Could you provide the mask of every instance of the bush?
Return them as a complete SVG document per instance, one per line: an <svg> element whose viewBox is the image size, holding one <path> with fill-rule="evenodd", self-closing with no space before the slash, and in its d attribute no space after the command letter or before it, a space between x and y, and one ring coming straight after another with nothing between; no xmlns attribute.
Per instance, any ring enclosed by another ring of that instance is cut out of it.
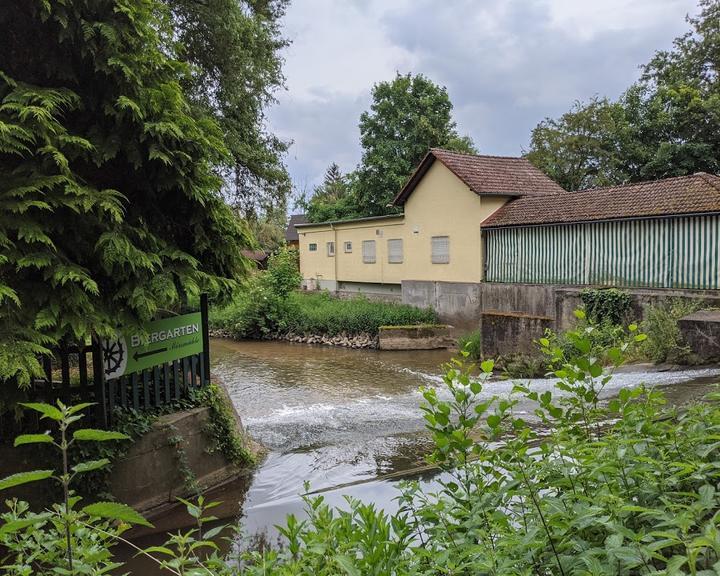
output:
<svg viewBox="0 0 720 576"><path fill-rule="evenodd" d="M481 333L479 329L461 336L458 340L458 346L460 350L468 353L468 358L471 360L477 361L481 359L482 355L482 350Z"/></svg>
<svg viewBox="0 0 720 576"><path fill-rule="evenodd" d="M629 294L623 291L612 288L606 289L586 289L582 291L580 297L584 307L587 319L594 324L604 324L619 325L628 321L628 315L631 310L631 300Z"/></svg>
<svg viewBox="0 0 720 576"><path fill-rule="evenodd" d="M693 356L689 347L684 344L680 333L678 321L684 316L698 310L701 306L701 302L677 298L662 303L656 306L649 306L645 313L645 319L641 326L648 337L642 348L643 355L655 363L667 362L681 364L693 363Z"/></svg>
<svg viewBox="0 0 720 576"><path fill-rule="evenodd" d="M500 358L498 362L503 372L503 377L511 379L520 378L540 378L547 374L549 367L543 358L537 355L525 354L510 354Z"/></svg>

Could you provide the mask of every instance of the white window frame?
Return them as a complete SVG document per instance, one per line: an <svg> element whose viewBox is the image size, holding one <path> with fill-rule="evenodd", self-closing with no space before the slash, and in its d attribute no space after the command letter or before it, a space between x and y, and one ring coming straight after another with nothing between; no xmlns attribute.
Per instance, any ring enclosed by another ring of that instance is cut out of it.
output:
<svg viewBox="0 0 720 576"><path fill-rule="evenodd" d="M334 257L335 255L335 243L334 241L330 241L326 243L327 256L330 257Z"/></svg>
<svg viewBox="0 0 720 576"><path fill-rule="evenodd" d="M388 263L393 264L402 264L404 257L404 251L403 240L399 238L389 239L388 238L387 243Z"/></svg>
<svg viewBox="0 0 720 576"><path fill-rule="evenodd" d="M363 263L368 264L376 264L376 244L375 240L364 240L362 243L362 253ZM370 249L373 252L370 255Z"/></svg>
<svg viewBox="0 0 720 576"><path fill-rule="evenodd" d="M435 236L431 237L431 264L450 264L450 237L445 235L443 236ZM446 247L444 253L439 250L444 246Z"/></svg>
<svg viewBox="0 0 720 576"><path fill-rule="evenodd" d="M317 251L317 243L309 243L308 251L315 252Z"/></svg>
<svg viewBox="0 0 720 576"><path fill-rule="evenodd" d="M345 241L344 244L344 252L347 253L352 253L352 242L350 241Z"/></svg>

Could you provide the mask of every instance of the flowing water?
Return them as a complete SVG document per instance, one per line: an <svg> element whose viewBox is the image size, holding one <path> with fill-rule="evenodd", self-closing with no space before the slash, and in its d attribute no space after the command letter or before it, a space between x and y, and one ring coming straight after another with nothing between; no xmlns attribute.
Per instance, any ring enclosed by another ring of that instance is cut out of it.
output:
<svg viewBox="0 0 720 576"><path fill-rule="evenodd" d="M406 476L418 477L431 446L419 408L422 401L420 386L436 388L440 396L446 396L439 367L451 357L448 351L420 351L406 352L346 349L276 342L252 341L237 342L217 339L211 342L212 372L224 382L249 434L268 448L269 454L255 473L250 486L228 485L210 497L225 500L223 516L236 516L247 534L265 533L274 539L274 525L281 524L288 513L302 514L304 483L309 482L311 492L322 492L330 503L343 505L345 495L355 496L389 510L393 509L397 480ZM657 372L636 368L615 376L605 391L606 396L612 396L618 389L643 383L662 387L672 403L680 403L700 397L707 392L712 382L720 381L720 368ZM513 383L499 380L490 382L482 393L487 396L508 394ZM160 520L158 525L178 527L188 523L175 512ZM552 389L554 382L548 379L528 380L530 388L539 392ZM520 404L517 409L531 417L532 405ZM429 480L433 472L424 471L424 477Z"/></svg>

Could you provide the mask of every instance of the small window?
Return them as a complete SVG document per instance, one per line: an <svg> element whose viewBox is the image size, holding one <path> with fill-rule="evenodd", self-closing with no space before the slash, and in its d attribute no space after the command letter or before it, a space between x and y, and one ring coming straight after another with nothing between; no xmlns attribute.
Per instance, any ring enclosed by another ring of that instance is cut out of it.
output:
<svg viewBox="0 0 720 576"><path fill-rule="evenodd" d="M367 241L363 241L362 245L363 259L363 263L370 264L374 264L376 261L376 246L374 240Z"/></svg>
<svg viewBox="0 0 720 576"><path fill-rule="evenodd" d="M431 238L431 262L434 264L445 264L449 263L449 236L436 236Z"/></svg>
<svg viewBox="0 0 720 576"><path fill-rule="evenodd" d="M387 241L388 249L388 263L403 263L403 239L390 239Z"/></svg>
<svg viewBox="0 0 720 576"><path fill-rule="evenodd" d="M327 255L330 257L335 255L335 242L328 242L326 243L327 251Z"/></svg>
<svg viewBox="0 0 720 576"><path fill-rule="evenodd" d="M317 244L315 243L310 243L309 246L309 251L317 251Z"/></svg>
<svg viewBox="0 0 720 576"><path fill-rule="evenodd" d="M347 241L349 242L344 242L344 252L347 253L352 253L352 242Z"/></svg>

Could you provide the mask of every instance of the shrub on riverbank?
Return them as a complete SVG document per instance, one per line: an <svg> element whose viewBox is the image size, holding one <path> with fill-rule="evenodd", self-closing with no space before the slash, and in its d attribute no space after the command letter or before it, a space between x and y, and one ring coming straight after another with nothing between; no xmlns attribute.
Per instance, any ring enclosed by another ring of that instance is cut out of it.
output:
<svg viewBox="0 0 720 576"><path fill-rule="evenodd" d="M353 335L364 334L377 335L380 326L399 325L433 324L437 322L437 315L431 309L419 309L408 305L370 300L361 296L349 299L339 299L327 293L293 292L284 301L263 308L260 312L256 302L259 295L254 292L240 294L233 304L210 315L212 327L228 330L236 338L257 338L273 333L311 334L333 336L341 334Z"/></svg>

